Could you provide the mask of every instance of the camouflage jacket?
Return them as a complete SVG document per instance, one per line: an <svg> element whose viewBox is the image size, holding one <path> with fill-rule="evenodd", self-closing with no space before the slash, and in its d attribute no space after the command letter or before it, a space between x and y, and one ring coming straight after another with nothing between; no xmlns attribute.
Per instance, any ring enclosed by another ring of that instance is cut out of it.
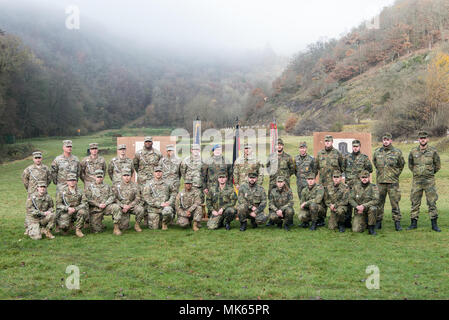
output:
<svg viewBox="0 0 449 320"><path fill-rule="evenodd" d="M337 207L346 206L348 205L350 190L348 186L344 183L339 183L336 187L335 184L330 184L324 188L326 189L325 190L324 201L327 207L330 207L332 204Z"/></svg>
<svg viewBox="0 0 449 320"><path fill-rule="evenodd" d="M104 210L99 207L102 203L107 206L115 202L115 196L113 192L111 187L103 182L104 183L98 184L94 183L89 185L85 190L84 196L86 200L89 205L91 212L100 212Z"/></svg>
<svg viewBox="0 0 449 320"><path fill-rule="evenodd" d="M325 205L324 200L324 196L325 192L324 187L320 184L315 183L311 188L308 186L302 189L301 196L300 204L305 203L306 203L306 207L313 203L320 204L324 206Z"/></svg>
<svg viewBox="0 0 449 320"><path fill-rule="evenodd" d="M135 156L133 160L134 169L138 174L138 179L139 183L145 182L153 178L154 168L158 165L162 155L159 150L153 148L149 151L144 148L135 153Z"/></svg>
<svg viewBox="0 0 449 320"><path fill-rule="evenodd" d="M26 202L26 212L28 216L35 218L39 218L44 217L44 212L49 211L54 213L54 203L50 195L46 192L43 196L39 196L38 192L36 191L29 196Z"/></svg>
<svg viewBox="0 0 449 320"><path fill-rule="evenodd" d="M314 172L316 176L317 172L315 166L315 161L313 157L307 154L305 156L297 155L295 158L295 172L297 185L307 186L306 178L306 174L310 172Z"/></svg>
<svg viewBox="0 0 449 320"><path fill-rule="evenodd" d="M158 209L162 209L161 204L168 201L173 208L176 192L172 189L170 185L166 183L163 179L157 180L153 178L144 185L142 189L142 199L149 207Z"/></svg>
<svg viewBox="0 0 449 320"><path fill-rule="evenodd" d="M83 198L83 193L77 186L72 193L67 185L62 188L61 192L57 193L56 198L56 207L57 211L67 212L70 207L75 208L76 211L83 209L88 209L88 205L84 196Z"/></svg>
<svg viewBox="0 0 449 320"><path fill-rule="evenodd" d="M234 184L239 185L244 184L242 183L248 182L248 174L251 172L257 172L258 176L257 184L262 185L263 183L264 173L263 168L264 168L262 163L254 157L250 156L246 157L243 155L236 159L234 164L233 171Z"/></svg>
<svg viewBox="0 0 449 320"><path fill-rule="evenodd" d="M192 188L190 191L183 190L177 194L175 202L175 207L177 215L182 217L186 217L186 212L189 211L192 215L194 210L201 206L201 198L200 191Z"/></svg>
<svg viewBox="0 0 449 320"><path fill-rule="evenodd" d="M93 159L89 156L83 159L80 164L80 178L84 183L85 185L95 183L95 171L99 169L103 170L104 174L106 171L106 164L105 159L101 156L97 156L97 158Z"/></svg>
<svg viewBox="0 0 449 320"><path fill-rule="evenodd" d="M238 203L250 207L254 206L257 207L257 214L262 213L267 205L267 196L265 191L263 187L255 183L252 187L249 183L245 183L240 186L238 197Z"/></svg>
<svg viewBox="0 0 449 320"><path fill-rule="evenodd" d="M114 185L115 184L120 183L122 180L122 169L127 168L131 170L131 174L134 174L135 170L134 171L133 161L130 159L126 157L125 158L115 157L110 162L107 170L110 178Z"/></svg>
<svg viewBox="0 0 449 320"><path fill-rule="evenodd" d="M26 168L23 172L22 176L22 180L26 190L29 194L34 193L37 189L37 181L47 181L47 187L51 183L52 179L51 171L47 166L42 164L39 166L32 164Z"/></svg>
<svg viewBox="0 0 449 320"><path fill-rule="evenodd" d="M368 156L359 152L358 154L351 153L347 154L344 158L343 165L343 172L345 176L345 182L348 186L352 187L352 185L359 181L359 175L364 169L370 173L374 172L373 171L373 167L370 160Z"/></svg>
<svg viewBox="0 0 449 320"><path fill-rule="evenodd" d="M231 164L227 164L225 158L222 156L212 156L205 161L203 165L203 170L204 184L208 189L212 188L217 184L218 180L218 175L221 171L225 171L227 175L228 180L228 184L232 183L231 179L232 175L232 168Z"/></svg>
<svg viewBox="0 0 449 320"><path fill-rule="evenodd" d="M186 177L190 177L193 181L192 185L199 188L203 187L203 176L202 178L203 164L204 164L201 158L202 157L194 158L190 156L186 158L181 162L181 174L184 179L186 179Z"/></svg>
<svg viewBox="0 0 449 320"><path fill-rule="evenodd" d="M60 184L66 184L67 176L70 172L76 174L78 179L80 176L80 164L79 160L76 156L72 155L67 158L63 154L58 156L54 160L51 165L51 170L53 182L55 185Z"/></svg>
<svg viewBox="0 0 449 320"><path fill-rule="evenodd" d="M387 147L381 147L375 150L373 157L373 162L377 172L377 176L376 183L399 183L399 177L405 165L405 161L400 150L391 145Z"/></svg>
<svg viewBox="0 0 449 320"><path fill-rule="evenodd" d="M209 212L212 212L213 210L218 211L222 208L225 209L228 207L234 207L237 200L237 196L234 190L233 186L226 184L223 190L220 188L218 183L211 189L207 195L206 202L207 207Z"/></svg>
<svg viewBox="0 0 449 320"><path fill-rule="evenodd" d="M140 188L136 183L132 182L126 183L122 181L116 184L112 187L115 197L117 203L122 209L124 205L128 205L133 209L136 205L140 205L142 201L141 196L141 192Z"/></svg>
<svg viewBox="0 0 449 320"><path fill-rule="evenodd" d="M315 159L316 169L319 174L320 178L319 180L321 184L326 185L334 182L332 180L333 171L337 170L341 172L343 171L343 158L341 153L336 149L332 147L330 150L323 149L319 151Z"/></svg>
<svg viewBox="0 0 449 320"><path fill-rule="evenodd" d="M282 152L281 154L275 153L270 154L269 158L266 165L268 172L270 176L270 183L274 182L278 176L284 176L288 183L290 179L290 176L295 174L295 163L293 159L288 153Z"/></svg>
<svg viewBox="0 0 449 320"><path fill-rule="evenodd" d="M441 163L439 155L435 147L428 146L422 151L419 146L410 151L408 162L409 169L412 171L414 178L426 178L430 179L434 177L435 173L439 171L441 167Z"/></svg>
<svg viewBox="0 0 449 320"><path fill-rule="evenodd" d="M360 182L355 184L350 192L349 203L354 208L359 205L363 205L364 207L377 206L379 201L379 193L377 185L370 183L364 185Z"/></svg>
<svg viewBox="0 0 449 320"><path fill-rule="evenodd" d="M163 178L169 181L179 181L181 176L181 159L175 156L174 156L170 158L166 156L165 156L160 159L159 165L162 169L163 173Z"/></svg>
<svg viewBox="0 0 449 320"><path fill-rule="evenodd" d="M289 188L285 185L280 191L278 187L272 189L271 192L269 199L270 199L269 204L269 210L274 211L287 209L289 207L293 208L294 203L293 202L293 194L290 188Z"/></svg>

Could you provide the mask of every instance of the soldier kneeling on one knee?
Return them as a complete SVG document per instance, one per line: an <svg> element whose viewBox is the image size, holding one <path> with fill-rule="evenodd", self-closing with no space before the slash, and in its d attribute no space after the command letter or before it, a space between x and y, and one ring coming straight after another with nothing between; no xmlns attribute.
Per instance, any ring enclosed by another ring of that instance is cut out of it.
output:
<svg viewBox="0 0 449 320"><path fill-rule="evenodd" d="M272 224L277 224L281 229L284 222L284 229L288 231L291 225L293 225L294 210L293 207L293 194L290 188L286 185L284 176L278 176L276 179L276 188L271 189L269 200L270 204L269 205L269 219Z"/></svg>
<svg viewBox="0 0 449 320"><path fill-rule="evenodd" d="M245 231L247 227L247 219L250 219L253 228L257 228L259 224L265 223L268 217L268 216L264 214L264 210L267 204L267 197L266 193L264 189L261 185L257 184L258 174L255 172L250 172L248 175L248 182L242 184L239 190L238 201L238 208L237 208L239 220L241 225L240 227L240 231Z"/></svg>
<svg viewBox="0 0 449 320"><path fill-rule="evenodd" d="M302 223L298 226L305 228L309 227L309 223L312 222L309 230L315 231L317 228L317 222L319 218L325 216L326 210L324 200L324 187L320 184L316 184L315 173L309 172L306 177L308 186L304 188L301 193L300 203L300 209L298 214L298 218Z"/></svg>
<svg viewBox="0 0 449 320"><path fill-rule="evenodd" d="M350 192L349 188L346 184L342 182L341 176L341 172L337 170L333 172L333 183L325 187L325 193L324 200L326 205L330 210L330 215L328 225L329 230L334 230L338 227L340 232L345 232L345 221L348 209L349 193Z"/></svg>
<svg viewBox="0 0 449 320"><path fill-rule="evenodd" d="M37 184L37 190L30 195L26 202L26 220L25 224L27 227L25 233L35 240L38 240L42 238L42 234L46 235L47 238L52 239L54 238L50 231L53 227L55 223L54 203L47 191L47 185L45 181L39 181Z"/></svg>
<svg viewBox="0 0 449 320"><path fill-rule="evenodd" d="M207 224L208 229L217 229L221 227L225 224L226 230L230 230L230 223L235 219L236 213L235 205L237 200L237 196L232 186L227 183L227 173L220 172L218 176L218 182L215 187L210 189L207 195L206 202L208 210L211 214Z"/></svg>
<svg viewBox="0 0 449 320"><path fill-rule="evenodd" d="M198 231L200 227L203 214L201 205L202 203L201 197L200 190L192 188L192 179L188 177L183 181L185 186L183 191L179 192L176 198L175 202L175 206L177 218L177 225L184 228L189 227L193 220L193 225L192 227L194 231Z"/></svg>

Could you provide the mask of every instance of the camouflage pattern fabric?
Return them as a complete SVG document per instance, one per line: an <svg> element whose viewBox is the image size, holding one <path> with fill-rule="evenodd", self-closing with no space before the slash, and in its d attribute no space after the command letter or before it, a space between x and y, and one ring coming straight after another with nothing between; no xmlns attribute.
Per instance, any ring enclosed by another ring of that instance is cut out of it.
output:
<svg viewBox="0 0 449 320"><path fill-rule="evenodd" d="M170 158L167 156L165 156L160 160L159 165L162 169L163 173L163 177L165 181L169 184L173 186L174 190L179 191L181 174L181 161L178 157L174 156Z"/></svg>
<svg viewBox="0 0 449 320"><path fill-rule="evenodd" d="M316 222L319 217L324 218L326 217L326 209L324 201L324 195L325 191L323 185L314 183L313 187L307 186L307 188L303 188L300 199L300 205L306 203L303 209L301 207L298 213L298 218L301 222L306 223L311 222L309 221Z"/></svg>
<svg viewBox="0 0 449 320"><path fill-rule="evenodd" d="M257 184L262 185L263 183L264 175L263 164L252 155L247 157L244 155L236 159L234 164L233 171L234 184L239 185L239 186L248 181L248 175L250 172L254 172L258 174Z"/></svg>
<svg viewBox="0 0 449 320"><path fill-rule="evenodd" d="M113 220L114 224L119 224L122 217L122 213L119 206L115 202L115 197L112 188L108 185L104 183L99 184L95 183L90 185L85 191L84 195L87 202L89 206L89 220L90 226L93 232L97 233L102 231L106 228L102 223L104 216L112 215ZM100 208L101 203L107 206L104 208Z"/></svg>
<svg viewBox="0 0 449 320"><path fill-rule="evenodd" d="M299 155L295 156L295 170L297 189L298 199L300 199L301 193L303 188L307 187L306 175L311 172L317 174L317 171L315 167L315 161L313 157L307 154L303 156Z"/></svg>
<svg viewBox="0 0 449 320"><path fill-rule="evenodd" d="M231 223L231 221L235 219L236 212L235 205L237 200L237 196L235 192L233 187L227 184L222 190L217 183L217 185L208 192L206 199L206 203L210 216L207 225L208 229L216 229L220 227L223 223ZM223 211L221 215L214 216L212 213L214 210L218 212L222 207Z"/></svg>
<svg viewBox="0 0 449 320"><path fill-rule="evenodd" d="M336 149L332 147L329 150L325 149L320 150L316 156L315 161L316 169L319 174L319 180L321 185L326 186L333 183L332 176L334 171L338 171L343 172L343 158L341 153Z"/></svg>
<svg viewBox="0 0 449 320"><path fill-rule="evenodd" d="M238 196L238 203L237 210L240 223L246 222L248 218L255 221L258 225L259 224L265 223L269 216L264 214L264 210L267 205L267 196L265 191L263 187L257 184L251 185L248 182L241 185ZM257 208L256 211L256 217L254 218L249 214L253 211L251 209L253 206Z"/></svg>
<svg viewBox="0 0 449 320"><path fill-rule="evenodd" d="M96 180L96 178L95 171L99 169L103 171L104 172L106 172L106 164L105 159L101 156L97 156L95 159L90 156L88 156L83 159L80 164L80 178L84 183L84 189L86 189L90 184L94 184Z"/></svg>
<svg viewBox="0 0 449 320"><path fill-rule="evenodd" d="M204 179L204 184L208 190L213 189L218 179L218 174L221 172L226 172L227 178L227 184L232 184L232 168L231 164L227 164L225 159L222 155L218 156L214 155L206 160L203 165L202 172Z"/></svg>
<svg viewBox="0 0 449 320"><path fill-rule="evenodd" d="M334 183L325 187L324 201L327 208L329 208L330 214L328 223L328 227L331 231L337 229L339 223L343 223L345 221L346 215L348 208L349 197L350 191L349 187L344 183L340 183L336 186ZM331 210L329 206L334 205L335 211Z"/></svg>
<svg viewBox="0 0 449 320"><path fill-rule="evenodd" d="M54 160L51 165L51 171L53 183L57 186L57 194L65 185L66 187L67 176L70 172L76 174L78 180L79 176L80 178L80 173L81 169L79 160L75 155L71 155L67 158L64 154L57 156Z"/></svg>
<svg viewBox="0 0 449 320"><path fill-rule="evenodd" d="M42 164L39 166L32 164L25 169L22 174L22 181L29 195L37 191L37 185L38 181L47 181L47 186L51 183L52 179L52 175L50 169L46 165Z"/></svg>
<svg viewBox="0 0 449 320"><path fill-rule="evenodd" d="M39 196L38 192L33 192L28 198L26 202L26 218L25 216L26 233L30 238L34 240L38 240L42 238L42 233L43 229L50 231L54 226L56 216L54 210L54 203L51 197L46 192L43 196ZM44 212L49 211L50 213L45 216Z"/></svg>
<svg viewBox="0 0 449 320"><path fill-rule="evenodd" d="M387 193L389 197L392 210L392 217L393 221L400 221L402 216L400 210L399 203L401 199L401 193L399 183L379 183L377 185L379 192L379 209L377 215L377 221L382 221L384 213L384 207L386 199Z"/></svg>
<svg viewBox="0 0 449 320"><path fill-rule="evenodd" d="M142 190L142 198L146 206L146 210L148 214L149 229L160 229L162 223L169 224L173 220L174 212L173 208L174 206L176 191L162 179L158 180L154 178L152 180L148 181ZM165 202L169 202L169 206L163 207L160 205Z"/></svg>
<svg viewBox="0 0 449 320"><path fill-rule="evenodd" d="M203 171L203 162L201 158L202 157L193 158L195 157L189 156L182 161L181 164L180 171L181 169L181 174L184 180L188 177L192 179L192 184L194 187L201 188L202 191L203 189L203 181L204 179L202 175Z"/></svg>
<svg viewBox="0 0 449 320"><path fill-rule="evenodd" d="M192 187L190 191L183 190L177 194L175 202L175 207L177 218L176 224L181 227L186 227L190 226L192 220L194 221L201 222L203 213L202 212L201 201L201 197L200 192ZM190 212L190 216L187 215L187 212Z"/></svg>
<svg viewBox="0 0 449 320"><path fill-rule="evenodd" d="M162 155L159 150L153 148L150 150L146 150L145 148L135 153L135 158L134 156L133 162L134 168L138 175L137 179L139 185L144 185L148 181L152 179L154 174L154 167L158 166L159 162L162 157Z"/></svg>
<svg viewBox="0 0 449 320"><path fill-rule="evenodd" d="M290 188L285 185L281 190L277 187L272 189L269 199L269 220L276 224L281 223L284 221L288 222L290 225L293 221L294 213L293 204L294 206L293 198L293 194ZM279 217L275 212L281 209L283 217Z"/></svg>
<svg viewBox="0 0 449 320"><path fill-rule="evenodd" d="M285 182L288 187L290 187L290 176L295 174L295 163L292 157L288 154L284 152L280 154L276 152L271 154L270 155L266 165L269 175L269 191L276 187L276 180L278 176L282 176L285 178Z"/></svg>
<svg viewBox="0 0 449 320"><path fill-rule="evenodd" d="M56 196L56 222L58 226L62 229L68 229L73 222L75 227L80 229L83 228L85 222L88 217L88 205L82 191L77 187L72 190L66 185ZM70 207L75 209L75 212L71 214L67 213Z"/></svg>
<svg viewBox="0 0 449 320"><path fill-rule="evenodd" d="M362 171L365 170L372 174L373 170L373 166L368 156L359 152L357 154L353 152L346 155L343 161L342 171L345 177L345 183L351 188L354 184L359 182L359 176Z"/></svg>
<svg viewBox="0 0 449 320"><path fill-rule="evenodd" d="M390 145L387 147L383 146L375 150L373 157L373 163L376 169L376 183L399 183L399 177L404 167L405 163L401 150L400 150Z"/></svg>
<svg viewBox="0 0 449 320"><path fill-rule="evenodd" d="M352 232L363 232L366 228L366 226L374 226L376 223L376 218L378 209L379 199L379 191L376 185L371 183L363 184L361 182L354 185L350 192L349 203L354 209L354 216L352 226ZM356 207L360 205L364 205L364 210L362 214L358 214Z"/></svg>
<svg viewBox="0 0 449 320"><path fill-rule="evenodd" d="M122 215L119 226L120 230L125 230L129 228L130 215L134 213L136 223L140 225L144 217L145 210L142 204L141 191L139 186L133 182L126 183L122 181L112 187L115 197L115 202L120 208ZM122 212L125 205L131 206L130 208L126 213Z"/></svg>
<svg viewBox="0 0 449 320"><path fill-rule="evenodd" d="M122 158L118 157L114 157L109 163L107 171L110 178L114 186L122 181L122 170L126 168L131 170L131 175L133 175L135 171L132 160L126 157Z"/></svg>

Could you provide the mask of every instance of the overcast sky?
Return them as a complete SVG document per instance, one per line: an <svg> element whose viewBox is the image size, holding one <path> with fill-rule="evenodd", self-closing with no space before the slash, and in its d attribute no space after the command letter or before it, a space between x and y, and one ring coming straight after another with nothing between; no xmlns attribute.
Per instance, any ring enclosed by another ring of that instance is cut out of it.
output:
<svg viewBox="0 0 449 320"><path fill-rule="evenodd" d="M77 5L80 10L80 25L82 29L83 17L87 17L100 23L112 32L152 45L162 44L171 47L186 47L199 50L203 47L210 49L250 49L263 48L268 43L278 54L289 55L304 49L308 44L324 38L337 38L365 20L371 18L380 12L383 7L393 4L395 0L234 0L36 0L37 3L47 2L57 6Z"/></svg>

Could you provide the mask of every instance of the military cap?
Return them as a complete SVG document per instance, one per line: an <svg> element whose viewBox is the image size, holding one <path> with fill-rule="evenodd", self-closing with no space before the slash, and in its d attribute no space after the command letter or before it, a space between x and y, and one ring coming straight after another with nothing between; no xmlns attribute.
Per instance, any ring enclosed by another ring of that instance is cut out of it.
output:
<svg viewBox="0 0 449 320"><path fill-rule="evenodd" d="M118 150L126 149L126 147L127 149L126 144L121 144L118 146Z"/></svg>
<svg viewBox="0 0 449 320"><path fill-rule="evenodd" d="M304 141L303 141L299 143L299 147L307 147L307 143Z"/></svg>
<svg viewBox="0 0 449 320"><path fill-rule="evenodd" d="M123 169L122 170L122 176L127 175L129 175L130 177L131 173L131 169L129 168L125 168Z"/></svg>
<svg viewBox="0 0 449 320"><path fill-rule="evenodd" d="M42 158L42 153L38 151L32 153L34 159L35 158Z"/></svg>
<svg viewBox="0 0 449 320"><path fill-rule="evenodd" d="M256 172L250 172L248 175L249 178L257 178L258 176Z"/></svg>
<svg viewBox="0 0 449 320"><path fill-rule="evenodd" d="M276 182L284 182L285 180L284 176L279 176L276 178Z"/></svg>
<svg viewBox="0 0 449 320"><path fill-rule="evenodd" d="M144 142L152 142L153 140L151 136L147 136L144 138Z"/></svg>
<svg viewBox="0 0 449 320"><path fill-rule="evenodd" d="M169 144L166 146L166 150L169 151L175 151L175 148L173 144Z"/></svg>
<svg viewBox="0 0 449 320"><path fill-rule="evenodd" d="M359 177L362 178L366 178L370 176L370 173L366 170L362 170L360 173Z"/></svg>
<svg viewBox="0 0 449 320"><path fill-rule="evenodd" d="M69 173L67 176L67 181L70 181L77 180L77 175L74 173Z"/></svg>
<svg viewBox="0 0 449 320"><path fill-rule="evenodd" d="M216 149L221 148L221 145L219 144L217 144L213 146L212 151L214 151Z"/></svg>
<svg viewBox="0 0 449 320"><path fill-rule="evenodd" d="M251 147L251 145L247 143L244 144L244 149L250 149Z"/></svg>
<svg viewBox="0 0 449 320"><path fill-rule="evenodd" d="M382 138L383 139L390 139L391 141L392 137L392 134L390 133L385 133Z"/></svg>
<svg viewBox="0 0 449 320"><path fill-rule="evenodd" d="M315 179L315 174L313 172L309 172L306 176L306 179Z"/></svg>
<svg viewBox="0 0 449 320"><path fill-rule="evenodd" d="M89 149L98 149L98 143L90 143L89 145Z"/></svg>
<svg viewBox="0 0 449 320"><path fill-rule="evenodd" d="M284 145L283 140L280 138L279 138L277 143L283 145Z"/></svg>
<svg viewBox="0 0 449 320"><path fill-rule="evenodd" d="M333 177L341 177L341 172L337 170L333 171Z"/></svg>
<svg viewBox="0 0 449 320"><path fill-rule="evenodd" d="M188 178L184 179L184 184L192 184L192 179L191 178Z"/></svg>
<svg viewBox="0 0 449 320"><path fill-rule="evenodd" d="M425 131L421 131L418 133L418 137L421 138L426 138L428 137L428 133Z"/></svg>
<svg viewBox="0 0 449 320"><path fill-rule="evenodd" d="M37 183L37 187L47 187L47 185L46 181L38 181Z"/></svg>
<svg viewBox="0 0 449 320"><path fill-rule="evenodd" d="M361 145L360 141L356 139L357 140L353 140L352 143L353 146L360 146Z"/></svg>
<svg viewBox="0 0 449 320"><path fill-rule="evenodd" d="M200 150L200 145L198 144L193 144L191 148L193 150Z"/></svg>
<svg viewBox="0 0 449 320"><path fill-rule="evenodd" d="M67 147L71 147L72 145L72 141L70 140L63 140L63 145Z"/></svg>
<svg viewBox="0 0 449 320"><path fill-rule="evenodd" d="M222 171L218 174L218 178L227 177L227 175L225 171Z"/></svg>
<svg viewBox="0 0 449 320"><path fill-rule="evenodd" d="M95 170L95 176L98 177L104 177L104 173L103 170L99 169Z"/></svg>
<svg viewBox="0 0 449 320"><path fill-rule="evenodd" d="M324 139L324 141L333 141L333 136L329 135L326 135Z"/></svg>
<svg viewBox="0 0 449 320"><path fill-rule="evenodd" d="M157 166L154 168L154 172L160 171L161 173L163 171L161 166Z"/></svg>

